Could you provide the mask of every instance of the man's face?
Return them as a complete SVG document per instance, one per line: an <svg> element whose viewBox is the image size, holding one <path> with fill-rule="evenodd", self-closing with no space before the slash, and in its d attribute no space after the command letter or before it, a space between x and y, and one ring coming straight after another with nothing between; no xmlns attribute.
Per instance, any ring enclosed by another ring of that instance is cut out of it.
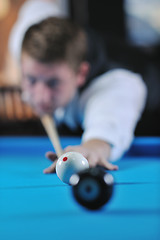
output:
<svg viewBox="0 0 160 240"><path fill-rule="evenodd" d="M45 64L38 62L28 55L24 53L22 56L22 89L24 93L27 93L29 99L28 100L29 104L34 108L36 112L40 115L44 113L52 113L59 107L63 107L67 105L71 100L74 96L78 87L81 83L80 77L78 73L76 74L74 70L66 63L57 63Z"/></svg>

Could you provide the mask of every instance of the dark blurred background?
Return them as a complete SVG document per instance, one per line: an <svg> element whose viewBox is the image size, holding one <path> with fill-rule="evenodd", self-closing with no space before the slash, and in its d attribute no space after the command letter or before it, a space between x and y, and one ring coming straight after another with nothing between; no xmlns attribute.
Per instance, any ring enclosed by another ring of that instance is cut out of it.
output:
<svg viewBox="0 0 160 240"><path fill-rule="evenodd" d="M62 0L68 3L68 11L70 18L82 25L91 27L101 35L105 44L105 49L109 61L115 66L122 66L141 74L148 88L148 97L146 107L142 117L138 124L135 132L136 136L160 136L160 77L160 0L98 0L83 0L79 1L71 0ZM39 120L29 107L21 101L20 94L20 87L18 81L11 81L3 74L5 66L7 51L7 42L10 31L13 25L16 20L19 9L26 0L0 0L0 86L0 135L44 135L45 132ZM68 129L64 128L59 130L62 135L68 134ZM2 12L1 2L5 3L4 11ZM78 133L69 133L73 135Z"/></svg>

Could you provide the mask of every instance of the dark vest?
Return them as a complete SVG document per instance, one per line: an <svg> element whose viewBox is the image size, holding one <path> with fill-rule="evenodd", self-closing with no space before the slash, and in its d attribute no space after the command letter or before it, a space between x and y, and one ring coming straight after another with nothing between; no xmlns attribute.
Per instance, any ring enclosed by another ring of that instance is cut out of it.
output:
<svg viewBox="0 0 160 240"><path fill-rule="evenodd" d="M80 93L86 88L87 88L94 78L104 73L108 70L109 70L109 63L107 59L106 49L104 45L103 39L95 32L91 29L86 29L88 46L88 50L86 59L90 64L90 71L85 84L82 88L79 89Z"/></svg>

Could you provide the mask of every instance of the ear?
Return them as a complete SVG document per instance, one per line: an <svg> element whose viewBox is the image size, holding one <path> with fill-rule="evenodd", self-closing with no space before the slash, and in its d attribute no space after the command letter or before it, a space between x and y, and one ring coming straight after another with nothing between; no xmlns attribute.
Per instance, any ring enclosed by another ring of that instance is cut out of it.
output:
<svg viewBox="0 0 160 240"><path fill-rule="evenodd" d="M88 73L89 73L90 67L89 63L87 62L82 62L77 73L77 87L80 87L84 85L86 81Z"/></svg>

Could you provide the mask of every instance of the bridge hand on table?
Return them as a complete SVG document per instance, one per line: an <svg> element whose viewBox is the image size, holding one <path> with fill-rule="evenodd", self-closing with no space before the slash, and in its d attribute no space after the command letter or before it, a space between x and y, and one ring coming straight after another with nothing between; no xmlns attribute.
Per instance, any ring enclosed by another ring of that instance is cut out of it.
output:
<svg viewBox="0 0 160 240"><path fill-rule="evenodd" d="M46 155L46 157L50 160L54 162L47 168L43 170L43 173L55 173L56 171L56 165L58 158L56 154L57 153L51 152L47 152Z"/></svg>
<svg viewBox="0 0 160 240"><path fill-rule="evenodd" d="M80 153L88 160L89 164L90 167L94 167L99 166L103 167L108 170L118 170L118 166L111 163L107 160L106 153L107 152L106 150L104 154L101 153L104 151L98 151L95 147L95 142L96 144L99 142L95 141L93 141L84 146L82 145L73 146L69 146L64 149L64 153L69 152L78 152ZM57 157L56 153L52 152L47 152L45 156L53 162L48 168L44 169L44 173L55 173L56 165L58 157ZM93 147L94 145L94 149Z"/></svg>

